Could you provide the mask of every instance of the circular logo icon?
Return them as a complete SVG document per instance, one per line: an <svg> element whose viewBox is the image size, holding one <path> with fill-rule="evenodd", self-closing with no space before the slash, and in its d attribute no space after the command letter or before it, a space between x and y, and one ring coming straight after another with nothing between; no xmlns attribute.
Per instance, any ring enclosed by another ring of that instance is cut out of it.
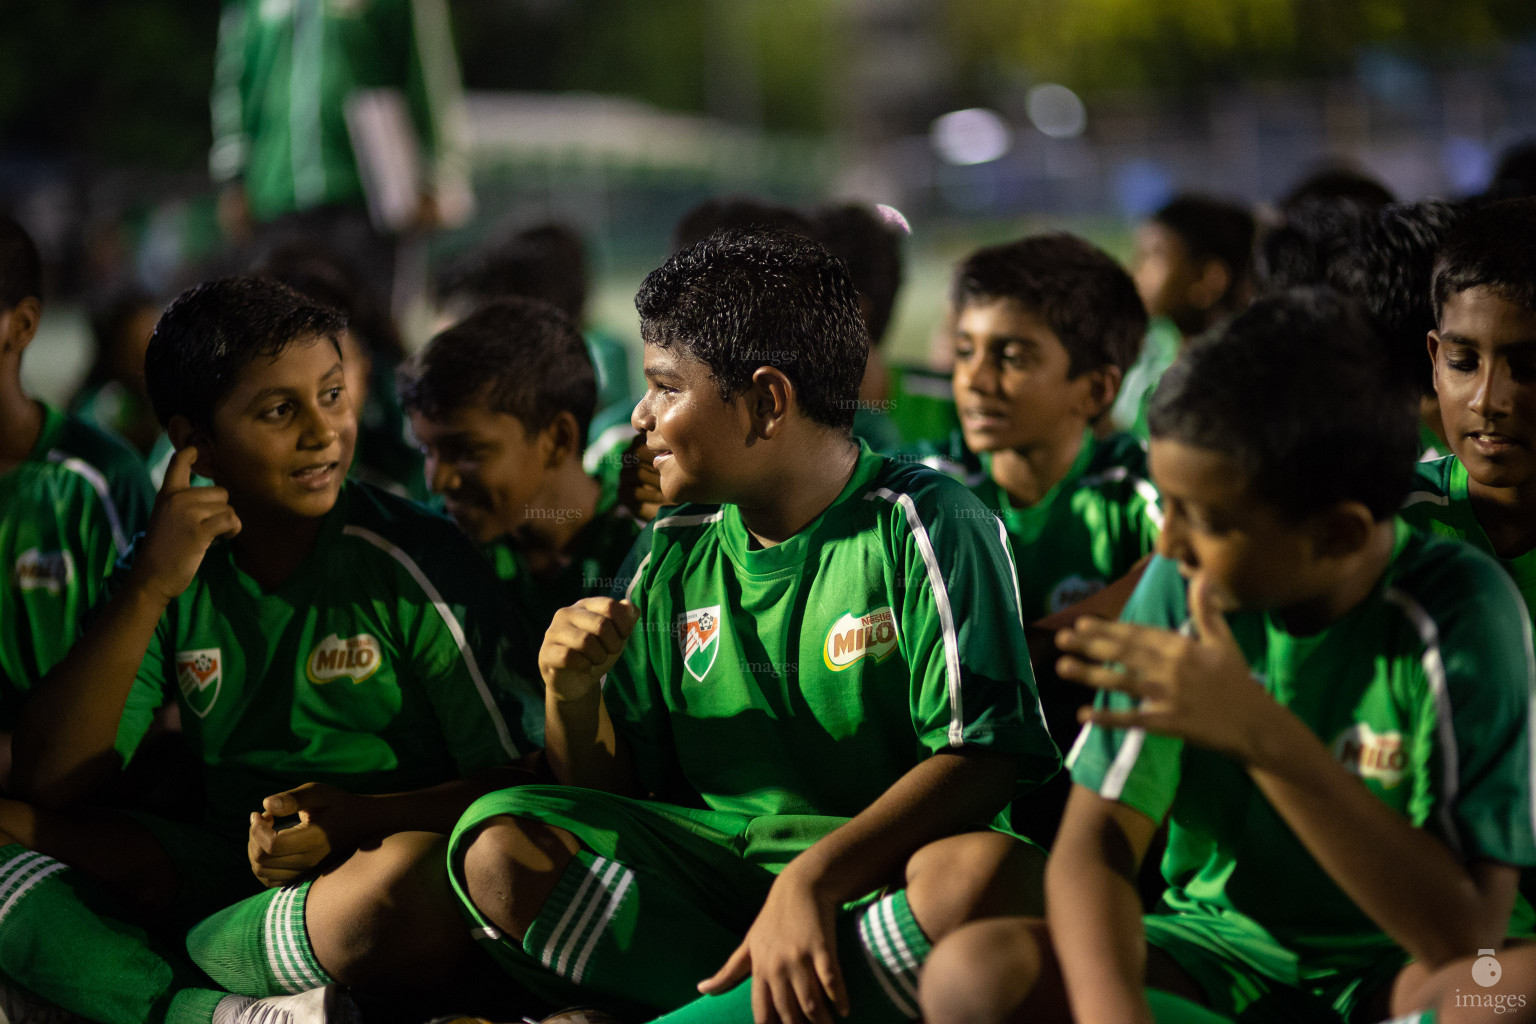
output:
<svg viewBox="0 0 1536 1024"><path fill-rule="evenodd" d="M1479 958L1472 964L1471 973L1474 981L1483 988L1490 987L1498 983L1502 974L1501 966L1493 954L1494 950L1480 949Z"/></svg>

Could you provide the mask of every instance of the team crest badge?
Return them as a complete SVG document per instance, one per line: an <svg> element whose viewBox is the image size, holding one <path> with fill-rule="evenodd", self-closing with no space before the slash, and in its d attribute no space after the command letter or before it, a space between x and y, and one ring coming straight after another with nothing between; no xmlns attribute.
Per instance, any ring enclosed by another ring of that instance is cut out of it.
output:
<svg viewBox="0 0 1536 1024"><path fill-rule="evenodd" d="M888 605L858 616L846 612L831 626L824 640L824 665L833 672L845 671L863 658L872 658L876 663L883 662L898 648L898 638L893 610Z"/></svg>
<svg viewBox="0 0 1536 1024"><path fill-rule="evenodd" d="M188 707L200 718L206 717L218 698L222 680L222 653L220 647L176 652L175 667L177 681Z"/></svg>
<svg viewBox="0 0 1536 1024"><path fill-rule="evenodd" d="M721 605L686 611L682 617L681 644L685 668L697 680L701 681L712 666L719 651Z"/></svg>

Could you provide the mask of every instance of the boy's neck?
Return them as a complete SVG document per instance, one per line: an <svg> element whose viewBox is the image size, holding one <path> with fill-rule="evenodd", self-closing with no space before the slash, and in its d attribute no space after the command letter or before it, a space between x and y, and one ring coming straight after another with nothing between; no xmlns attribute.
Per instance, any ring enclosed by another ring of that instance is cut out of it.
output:
<svg viewBox="0 0 1536 1024"><path fill-rule="evenodd" d="M1506 488L1490 488L1482 485L1468 475L1468 494L1474 516L1498 557L1506 559L1515 558L1536 548L1536 477L1520 485Z"/></svg>
<svg viewBox="0 0 1536 1024"><path fill-rule="evenodd" d="M582 529L595 517L602 486L598 481L584 472L579 459L573 458L554 474L549 489L530 510L534 513L517 533L516 539L533 575L544 575L557 571L568 559L570 546ZM540 511L559 513L546 517L537 516Z"/></svg>
<svg viewBox="0 0 1536 1024"><path fill-rule="evenodd" d="M1375 524L1369 541L1359 552L1339 562L1336 584L1317 597L1275 612L1274 616L1289 633L1295 636L1306 636L1322 631L1345 616L1368 598L1391 563L1397 542L1395 519L1389 518Z"/></svg>
<svg viewBox="0 0 1536 1024"><path fill-rule="evenodd" d="M241 521L241 532L231 541L236 565L265 589L270 590L281 586L293 575L315 547L326 518L266 517L237 511Z"/></svg>
<svg viewBox="0 0 1536 1024"><path fill-rule="evenodd" d="M6 375L4 386L0 384L0 471L8 470L18 465L30 456L40 437L44 422L43 406L26 395L21 389L18 375Z"/></svg>
<svg viewBox="0 0 1536 1024"><path fill-rule="evenodd" d="M794 536L818 517L837 499L855 471L861 450L857 440L829 431L817 430L802 444L786 450L778 472L770 474L758 490L759 498L737 502L746 530L765 547L772 547Z"/></svg>
<svg viewBox="0 0 1536 1024"><path fill-rule="evenodd" d="M1085 444L1084 430L1078 429L1069 438L1033 445L1024 449L1003 449L991 455L991 477L1005 492L1015 507L1027 508L1037 503L1068 474Z"/></svg>

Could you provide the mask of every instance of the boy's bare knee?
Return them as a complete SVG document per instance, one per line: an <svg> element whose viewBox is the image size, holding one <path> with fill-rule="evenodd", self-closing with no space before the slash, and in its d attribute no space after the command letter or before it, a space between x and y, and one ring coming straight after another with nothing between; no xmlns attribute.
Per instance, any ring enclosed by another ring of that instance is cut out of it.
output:
<svg viewBox="0 0 1536 1024"><path fill-rule="evenodd" d="M503 815L491 819L476 832L464 855L464 877L471 901L499 930L520 940L555 888L559 878L580 846L572 833L535 821Z"/></svg>
<svg viewBox="0 0 1536 1024"><path fill-rule="evenodd" d="M1060 989L1043 919L1006 918L967 925L936 945L923 967L919 995L924 1020L931 1024L997 1024L1022 1019L1028 1002L1029 1020L1047 1021L1067 1018L1054 1016L1051 1011L1064 1011L1064 1000L1054 996L1053 988Z"/></svg>
<svg viewBox="0 0 1536 1024"><path fill-rule="evenodd" d="M1037 848L1001 833L985 831L949 837L924 846L910 858L907 870L907 897L914 916L931 940L936 941L968 922L990 917L1007 916L1039 917L1043 915L1043 877L1045 854Z"/></svg>

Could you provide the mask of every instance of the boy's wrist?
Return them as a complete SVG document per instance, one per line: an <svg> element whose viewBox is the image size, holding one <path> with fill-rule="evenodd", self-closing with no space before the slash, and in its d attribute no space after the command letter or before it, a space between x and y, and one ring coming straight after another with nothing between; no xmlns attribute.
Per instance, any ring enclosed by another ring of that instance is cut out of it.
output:
<svg viewBox="0 0 1536 1024"><path fill-rule="evenodd" d="M176 595L168 594L166 588L157 585L150 574L137 567L129 570L125 585L119 593L119 600L136 605L147 611L153 610L157 617L172 603Z"/></svg>

